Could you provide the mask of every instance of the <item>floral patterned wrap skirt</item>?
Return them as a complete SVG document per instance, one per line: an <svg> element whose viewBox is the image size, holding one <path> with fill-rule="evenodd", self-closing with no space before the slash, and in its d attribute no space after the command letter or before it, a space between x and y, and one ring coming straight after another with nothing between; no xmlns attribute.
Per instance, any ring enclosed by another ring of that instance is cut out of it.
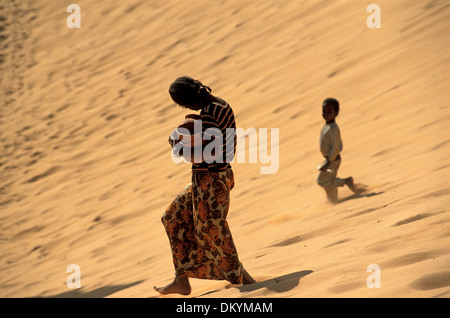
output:
<svg viewBox="0 0 450 318"><path fill-rule="evenodd" d="M236 248L226 219L230 203L230 192L234 185L234 178L232 170L215 172L192 172L192 182L185 187L168 207L161 218L170 242L176 274L182 276L203 279L226 280L234 284L242 284L243 276L243 267L239 260Z"/></svg>

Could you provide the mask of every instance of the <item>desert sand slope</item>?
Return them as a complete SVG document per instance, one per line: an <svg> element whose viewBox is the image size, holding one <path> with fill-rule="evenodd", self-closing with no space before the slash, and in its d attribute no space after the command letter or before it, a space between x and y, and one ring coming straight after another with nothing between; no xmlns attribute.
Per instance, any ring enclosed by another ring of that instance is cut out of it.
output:
<svg viewBox="0 0 450 318"><path fill-rule="evenodd" d="M1 72L0 137L0 297L160 297L151 287L172 281L173 269L168 241L160 220L165 208L190 179L190 165L172 163L166 137L188 112L177 107L166 93L171 81L184 74L200 79L233 106L239 128L279 128L279 170L274 174L260 174L263 163L259 155L257 163L234 163L236 185L228 218L242 263L259 283L249 286L229 286L228 282L192 280L194 297L450 297L450 134L449 81L450 5L447 0L377 1L381 9L381 29L369 29L366 24L368 3L349 1L134 0L125 2L76 0L81 9L81 29L69 29L66 25L68 1L0 1ZM322 161L317 142L323 122L320 107L323 99L332 96L341 101L339 120L344 146L340 175L370 186L368 193L354 197L348 188L339 189L341 201L335 205L326 204L324 192L316 185L317 165ZM79 264L81 271L81 289L69 289L66 283L69 264ZM368 266L375 263L380 267L381 288L367 288Z"/></svg>

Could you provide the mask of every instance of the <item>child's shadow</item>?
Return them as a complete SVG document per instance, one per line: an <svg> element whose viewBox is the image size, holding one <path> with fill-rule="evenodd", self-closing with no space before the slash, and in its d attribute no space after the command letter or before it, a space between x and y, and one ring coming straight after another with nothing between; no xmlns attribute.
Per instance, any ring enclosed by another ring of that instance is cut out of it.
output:
<svg viewBox="0 0 450 318"><path fill-rule="evenodd" d="M359 199L360 198L376 196L384 193L384 191L380 191L382 192L374 192L368 193L354 194L348 197L338 200L337 204L338 203L340 203L355 199Z"/></svg>

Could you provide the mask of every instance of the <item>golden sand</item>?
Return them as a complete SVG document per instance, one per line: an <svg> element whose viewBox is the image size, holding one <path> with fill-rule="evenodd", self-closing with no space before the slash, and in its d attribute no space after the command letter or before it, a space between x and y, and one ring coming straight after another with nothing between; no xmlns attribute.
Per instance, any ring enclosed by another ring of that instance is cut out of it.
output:
<svg viewBox="0 0 450 318"><path fill-rule="evenodd" d="M167 137L188 112L179 108L171 101L167 87L179 76L188 75L202 81L233 106L239 128L279 128L279 171L274 174L260 174L261 163L234 163L236 182L228 219L241 260L258 284L234 287L223 281L191 280L192 297L450 297L450 106L449 73L450 7L447 0L407 1L377 0L381 10L381 29L368 29L366 5L360 1L224 1L136 0L123 2L75 0L81 9L81 29L69 29L66 24L68 1L31 1L1 2L0 21L1 50L0 159L0 297L160 297L152 287L169 283L174 275L168 240L160 220L165 208L190 179L190 165L172 163ZM354 176L355 181L369 185L368 193L354 197L348 188L339 189L340 202L335 205L327 204L324 191L316 185L317 165L322 162L318 142L322 122L321 100L333 96L342 103L338 120L344 144L340 177ZM81 289L70 289L66 284L69 264L78 264L81 270ZM368 265L380 266L381 288L368 288Z"/></svg>

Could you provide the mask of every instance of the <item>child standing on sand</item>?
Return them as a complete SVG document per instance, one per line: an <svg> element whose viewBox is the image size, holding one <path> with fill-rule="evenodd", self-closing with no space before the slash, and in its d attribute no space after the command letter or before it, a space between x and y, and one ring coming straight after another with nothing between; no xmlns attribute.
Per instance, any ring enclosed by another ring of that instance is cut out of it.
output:
<svg viewBox="0 0 450 318"><path fill-rule="evenodd" d="M224 141L222 157L227 159L208 162L203 158L197 161L192 156L192 180L178 195L165 211L161 218L170 242L175 270L175 280L165 287L154 287L155 290L162 294L178 293L184 295L190 294L191 288L188 278L226 280L234 284L248 284L255 283L254 279L246 272L239 260L236 248L226 219L230 202L230 192L234 185L234 176L230 165L236 149L236 140L232 138L226 138L227 132L236 128L233 111L227 102L220 98L210 94L211 89L200 82L189 77L179 77L171 86L169 92L172 98L179 106L200 112L199 117L202 121L202 131L212 128L222 132ZM201 147L204 148L210 141L203 140ZM169 138L169 143L174 147L174 141Z"/></svg>
<svg viewBox="0 0 450 318"><path fill-rule="evenodd" d="M333 98L328 98L323 101L322 108L322 116L326 122L321 130L320 137L320 150L325 159L324 163L319 168L320 173L317 178L317 182L325 191L329 202L333 203L337 203L338 199L337 188L346 185L356 194L363 192L365 190L360 186L355 186L352 176L344 179L342 179L337 177L337 172L341 164L341 158L340 153L343 149L343 145L340 134L339 128L335 120L339 113L339 102Z"/></svg>

